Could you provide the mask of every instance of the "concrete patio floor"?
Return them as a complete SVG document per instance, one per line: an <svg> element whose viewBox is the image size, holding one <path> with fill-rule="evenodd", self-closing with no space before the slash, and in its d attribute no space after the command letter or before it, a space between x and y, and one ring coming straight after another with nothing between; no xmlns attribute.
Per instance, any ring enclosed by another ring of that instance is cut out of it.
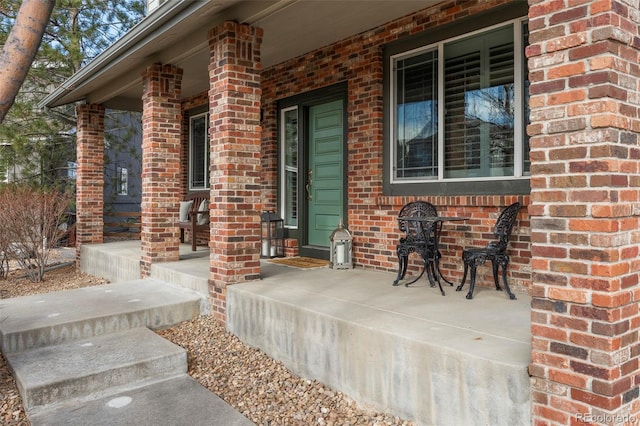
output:
<svg viewBox="0 0 640 426"><path fill-rule="evenodd" d="M263 260L261 264L261 280L228 286L227 299L227 328L246 343L259 348L300 376L317 379L361 403L425 424L447 425L472 424L530 424L530 387L527 369L530 359L530 296L516 292L518 300L510 300L505 293L482 287L476 289L473 300L466 300L465 294L446 284L444 297L423 278L408 288L403 286L393 287L394 273L358 269L334 270L329 268L301 269L273 264ZM110 279L126 270L135 273L134 263L139 265L140 251L139 240L83 247L83 271ZM199 247L196 253L186 245L181 248L180 261L153 265L152 277L194 289L206 297L209 259L207 247ZM202 313L207 313L208 305L203 301Z"/></svg>

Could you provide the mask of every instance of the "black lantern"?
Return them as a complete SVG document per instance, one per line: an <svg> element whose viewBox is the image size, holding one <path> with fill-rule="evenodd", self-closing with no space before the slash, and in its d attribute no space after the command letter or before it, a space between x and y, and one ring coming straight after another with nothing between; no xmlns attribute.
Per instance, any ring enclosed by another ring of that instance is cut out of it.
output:
<svg viewBox="0 0 640 426"><path fill-rule="evenodd" d="M261 215L261 258L265 258L284 257L284 220L278 217L274 211L264 211Z"/></svg>
<svg viewBox="0 0 640 426"><path fill-rule="evenodd" d="M349 269L353 267L352 250L352 235L344 226L342 220L340 220L337 228L332 233L330 237L330 267L333 269Z"/></svg>

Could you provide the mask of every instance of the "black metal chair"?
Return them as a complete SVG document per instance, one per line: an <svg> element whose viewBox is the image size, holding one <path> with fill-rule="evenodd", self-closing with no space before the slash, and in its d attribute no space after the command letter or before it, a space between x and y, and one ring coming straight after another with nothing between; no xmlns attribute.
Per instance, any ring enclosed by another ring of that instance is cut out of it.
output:
<svg viewBox="0 0 640 426"><path fill-rule="evenodd" d="M515 300L516 296L510 290L507 280L507 269L509 261L507 250L510 236L520 207L520 203L516 202L505 208L499 216L495 224L493 233L496 240L491 242L484 248L468 248L463 250L462 258L464 265L464 271L462 282L456 289L456 291L461 291L465 283L467 275L469 269L471 269L469 291L466 296L467 299L472 299L475 286L476 274L476 269L479 265L483 265L488 259L492 262L493 274L496 290L501 291L498 276L498 268L502 266L502 275L505 289L510 299Z"/></svg>
<svg viewBox="0 0 640 426"><path fill-rule="evenodd" d="M435 234L432 229L425 237L424 228L424 223L411 220L411 218L437 217L437 211L434 205L425 201L415 201L407 204L401 209L398 215L398 220L399 230L406 235L400 239L396 249L399 263L397 279L392 283L396 287L405 276L408 264L409 254L414 252L420 255L424 263L424 269L418 277L405 284L406 287L418 280L429 267L430 269L430 276L436 276L434 264L436 257L441 255L436 251L435 238ZM436 280L440 288L442 294L444 295L440 282ZM430 280L431 287L436 285Z"/></svg>

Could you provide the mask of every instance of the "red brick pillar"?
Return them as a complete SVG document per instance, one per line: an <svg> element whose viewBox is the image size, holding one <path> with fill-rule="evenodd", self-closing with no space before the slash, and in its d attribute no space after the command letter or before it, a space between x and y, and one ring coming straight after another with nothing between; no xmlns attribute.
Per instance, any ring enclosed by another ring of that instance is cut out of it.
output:
<svg viewBox="0 0 640 426"><path fill-rule="evenodd" d="M142 221L141 236L141 270L143 276L148 276L152 263L179 261L179 230L176 225L179 218L179 202L181 198L180 152L182 120L180 103L182 70L172 65L154 64L146 69L142 76L143 80L142 149L142 191L141 214Z"/></svg>
<svg viewBox="0 0 640 426"><path fill-rule="evenodd" d="M259 255L261 194L260 181L260 149L261 145L260 106L261 91L260 86L260 48L262 37L262 29L231 22L226 22L210 31L209 38L211 55L209 69L210 87L209 94L211 139L211 177L210 292L212 307L217 318L224 322L226 309L226 286L233 283L259 279L260 270Z"/></svg>
<svg viewBox="0 0 640 426"><path fill-rule="evenodd" d="M104 106L95 104L81 104L76 107L77 121L77 165L76 188L76 262L79 267L80 248L82 244L99 244L103 242L104 174L104 124L105 110Z"/></svg>
<svg viewBox="0 0 640 426"><path fill-rule="evenodd" d="M629 2L605 1L581 2L530 1L530 44L527 48L529 63L531 123L527 130L531 136L531 181L532 297L532 411L534 424L636 424L640 422L639 369L640 345L638 341L640 287L638 283L639 255L638 195L640 164L638 107L639 97L638 11Z"/></svg>

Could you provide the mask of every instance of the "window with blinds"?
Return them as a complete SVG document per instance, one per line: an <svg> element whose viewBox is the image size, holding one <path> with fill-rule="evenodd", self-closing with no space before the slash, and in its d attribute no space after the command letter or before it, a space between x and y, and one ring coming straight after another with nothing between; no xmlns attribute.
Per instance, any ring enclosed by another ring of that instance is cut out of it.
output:
<svg viewBox="0 0 640 426"><path fill-rule="evenodd" d="M396 168L398 177L437 177L437 141L438 137L437 112L437 51L431 51L412 57L397 62L396 77L397 96L396 101L396 133L397 137L396 152L397 163Z"/></svg>
<svg viewBox="0 0 640 426"><path fill-rule="evenodd" d="M524 128L526 124L526 63L523 52L527 33L526 22L519 20L465 37L441 42L427 48L392 57L393 72L392 95L394 120L392 140L394 144L393 153L393 181L444 180L501 177L520 177L529 173L528 142Z"/></svg>
<svg viewBox="0 0 640 426"><path fill-rule="evenodd" d="M450 178L501 176L513 176L514 128L514 55L513 28L509 26L456 42L444 45L444 68L445 136L444 140L445 158L445 177Z"/></svg>

